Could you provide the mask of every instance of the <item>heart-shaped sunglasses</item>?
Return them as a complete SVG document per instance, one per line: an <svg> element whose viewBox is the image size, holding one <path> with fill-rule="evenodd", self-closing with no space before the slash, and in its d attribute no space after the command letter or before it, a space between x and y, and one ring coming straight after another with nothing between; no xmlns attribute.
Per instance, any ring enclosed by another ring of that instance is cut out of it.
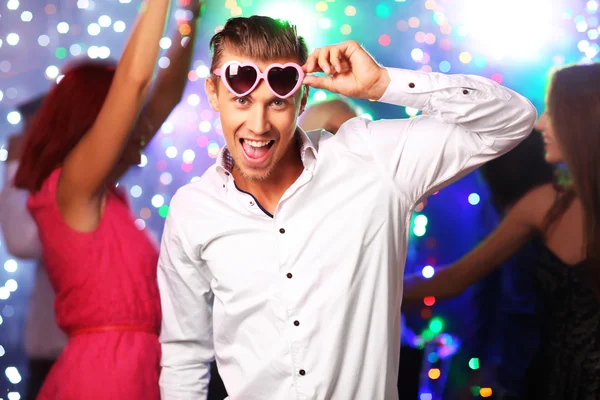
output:
<svg viewBox="0 0 600 400"><path fill-rule="evenodd" d="M277 64L272 64L268 66L264 72L260 71L257 65L250 63L242 63L235 61L230 61L214 71L214 75L220 76L227 89L238 97L243 97L253 91L262 79L266 82L268 87L273 94L282 99L286 98L294 94L301 87L304 77L304 73L301 66L295 63Z"/></svg>

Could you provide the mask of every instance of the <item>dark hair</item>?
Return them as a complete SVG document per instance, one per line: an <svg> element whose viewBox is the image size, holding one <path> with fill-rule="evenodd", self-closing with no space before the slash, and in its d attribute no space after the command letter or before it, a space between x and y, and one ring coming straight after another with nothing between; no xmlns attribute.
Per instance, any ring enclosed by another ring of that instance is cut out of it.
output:
<svg viewBox="0 0 600 400"><path fill-rule="evenodd" d="M15 186L33 192L40 189L44 181L64 160L94 123L106 98L113 79L115 69L114 64L105 62L87 61L77 64L68 69L60 82L53 87L44 100L34 119L26 130L24 150L14 182Z"/></svg>
<svg viewBox="0 0 600 400"><path fill-rule="evenodd" d="M574 191L581 202L584 213L583 221L584 227L587 265L590 273L590 277L597 294L600 296L600 64L595 64L573 66L557 71L553 77L548 97L548 114L557 142L561 150L573 184Z"/></svg>
<svg viewBox="0 0 600 400"><path fill-rule="evenodd" d="M253 16L249 17L239 17L229 19L221 31L215 34L210 41L210 49L212 54L211 73L218 67L223 53L226 48L231 51L261 61L285 58L295 58L302 65L306 62L308 55L308 50L305 40L297 34L296 27L288 22L279 20L264 16Z"/></svg>
<svg viewBox="0 0 600 400"><path fill-rule="evenodd" d="M45 95L44 95L31 99L26 102L22 103L17 106L17 110L21 115L24 119L28 119L32 117L38 110L41 106L43 102Z"/></svg>
<svg viewBox="0 0 600 400"><path fill-rule="evenodd" d="M544 147L542 138L539 132L535 130L515 148L502 156L483 165L480 169L480 173L489 188L491 196L491 201L498 213L502 214L528 192L538 186L554 182L555 167L546 162L544 155Z"/></svg>

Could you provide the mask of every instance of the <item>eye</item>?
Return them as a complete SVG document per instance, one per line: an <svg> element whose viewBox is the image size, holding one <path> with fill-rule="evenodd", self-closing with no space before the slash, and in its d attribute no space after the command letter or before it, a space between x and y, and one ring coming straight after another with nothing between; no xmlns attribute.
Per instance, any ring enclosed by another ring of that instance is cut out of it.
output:
<svg viewBox="0 0 600 400"><path fill-rule="evenodd" d="M282 107L286 105L288 103L282 99L277 99L272 101L272 105L274 105L276 107Z"/></svg>
<svg viewBox="0 0 600 400"><path fill-rule="evenodd" d="M238 97L234 99L235 103L239 104L240 105L247 105L248 103L248 99L244 97Z"/></svg>

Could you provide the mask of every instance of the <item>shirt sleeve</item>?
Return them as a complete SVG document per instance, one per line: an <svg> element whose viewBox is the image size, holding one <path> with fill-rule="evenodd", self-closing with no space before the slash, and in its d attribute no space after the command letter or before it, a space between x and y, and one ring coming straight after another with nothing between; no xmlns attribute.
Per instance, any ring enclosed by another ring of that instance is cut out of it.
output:
<svg viewBox="0 0 600 400"><path fill-rule="evenodd" d="M18 167L18 161L12 161L6 164L5 173L5 185L0 195L0 228L4 237L8 252L14 256L23 259L36 259L38 260L42 258L42 247L39 239L37 226L26 205L28 196L28 191L15 188L12 183Z"/></svg>
<svg viewBox="0 0 600 400"><path fill-rule="evenodd" d="M365 145L372 153L373 158L377 160L399 194L414 205L433 192L457 180L484 163L509 151L531 133L537 115L535 108L527 99L513 91L483 77L468 75L447 75L439 73L429 73L387 68L391 81L385 93L379 101L422 110L427 115L409 119L371 121L359 118L349 121L342 129L349 133L353 132L365 138Z"/></svg>
<svg viewBox="0 0 600 400"><path fill-rule="evenodd" d="M208 394L208 386L210 378L210 363L214 358L212 327L212 309L213 299L207 267L201 261L196 249L190 244L181 228L183 215L177 214L182 211L178 206L177 195L174 195L166 222L162 238L158 268L158 280L162 309L162 327L160 337L162 352L160 386L161 400L175 400L206 399Z"/></svg>

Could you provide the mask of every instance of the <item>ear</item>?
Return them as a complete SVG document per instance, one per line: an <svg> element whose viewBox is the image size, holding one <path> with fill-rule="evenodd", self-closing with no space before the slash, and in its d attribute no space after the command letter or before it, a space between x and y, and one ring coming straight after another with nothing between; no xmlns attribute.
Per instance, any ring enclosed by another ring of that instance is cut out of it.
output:
<svg viewBox="0 0 600 400"><path fill-rule="evenodd" d="M309 86L307 85L303 85L302 88L303 91L301 97L301 102L300 107L299 116L302 115L305 110L307 104L309 92Z"/></svg>
<svg viewBox="0 0 600 400"><path fill-rule="evenodd" d="M207 95L208 100L211 107L215 112L219 112L218 99L218 89L217 84L218 86L217 80L213 77L208 77L205 81L205 91Z"/></svg>

